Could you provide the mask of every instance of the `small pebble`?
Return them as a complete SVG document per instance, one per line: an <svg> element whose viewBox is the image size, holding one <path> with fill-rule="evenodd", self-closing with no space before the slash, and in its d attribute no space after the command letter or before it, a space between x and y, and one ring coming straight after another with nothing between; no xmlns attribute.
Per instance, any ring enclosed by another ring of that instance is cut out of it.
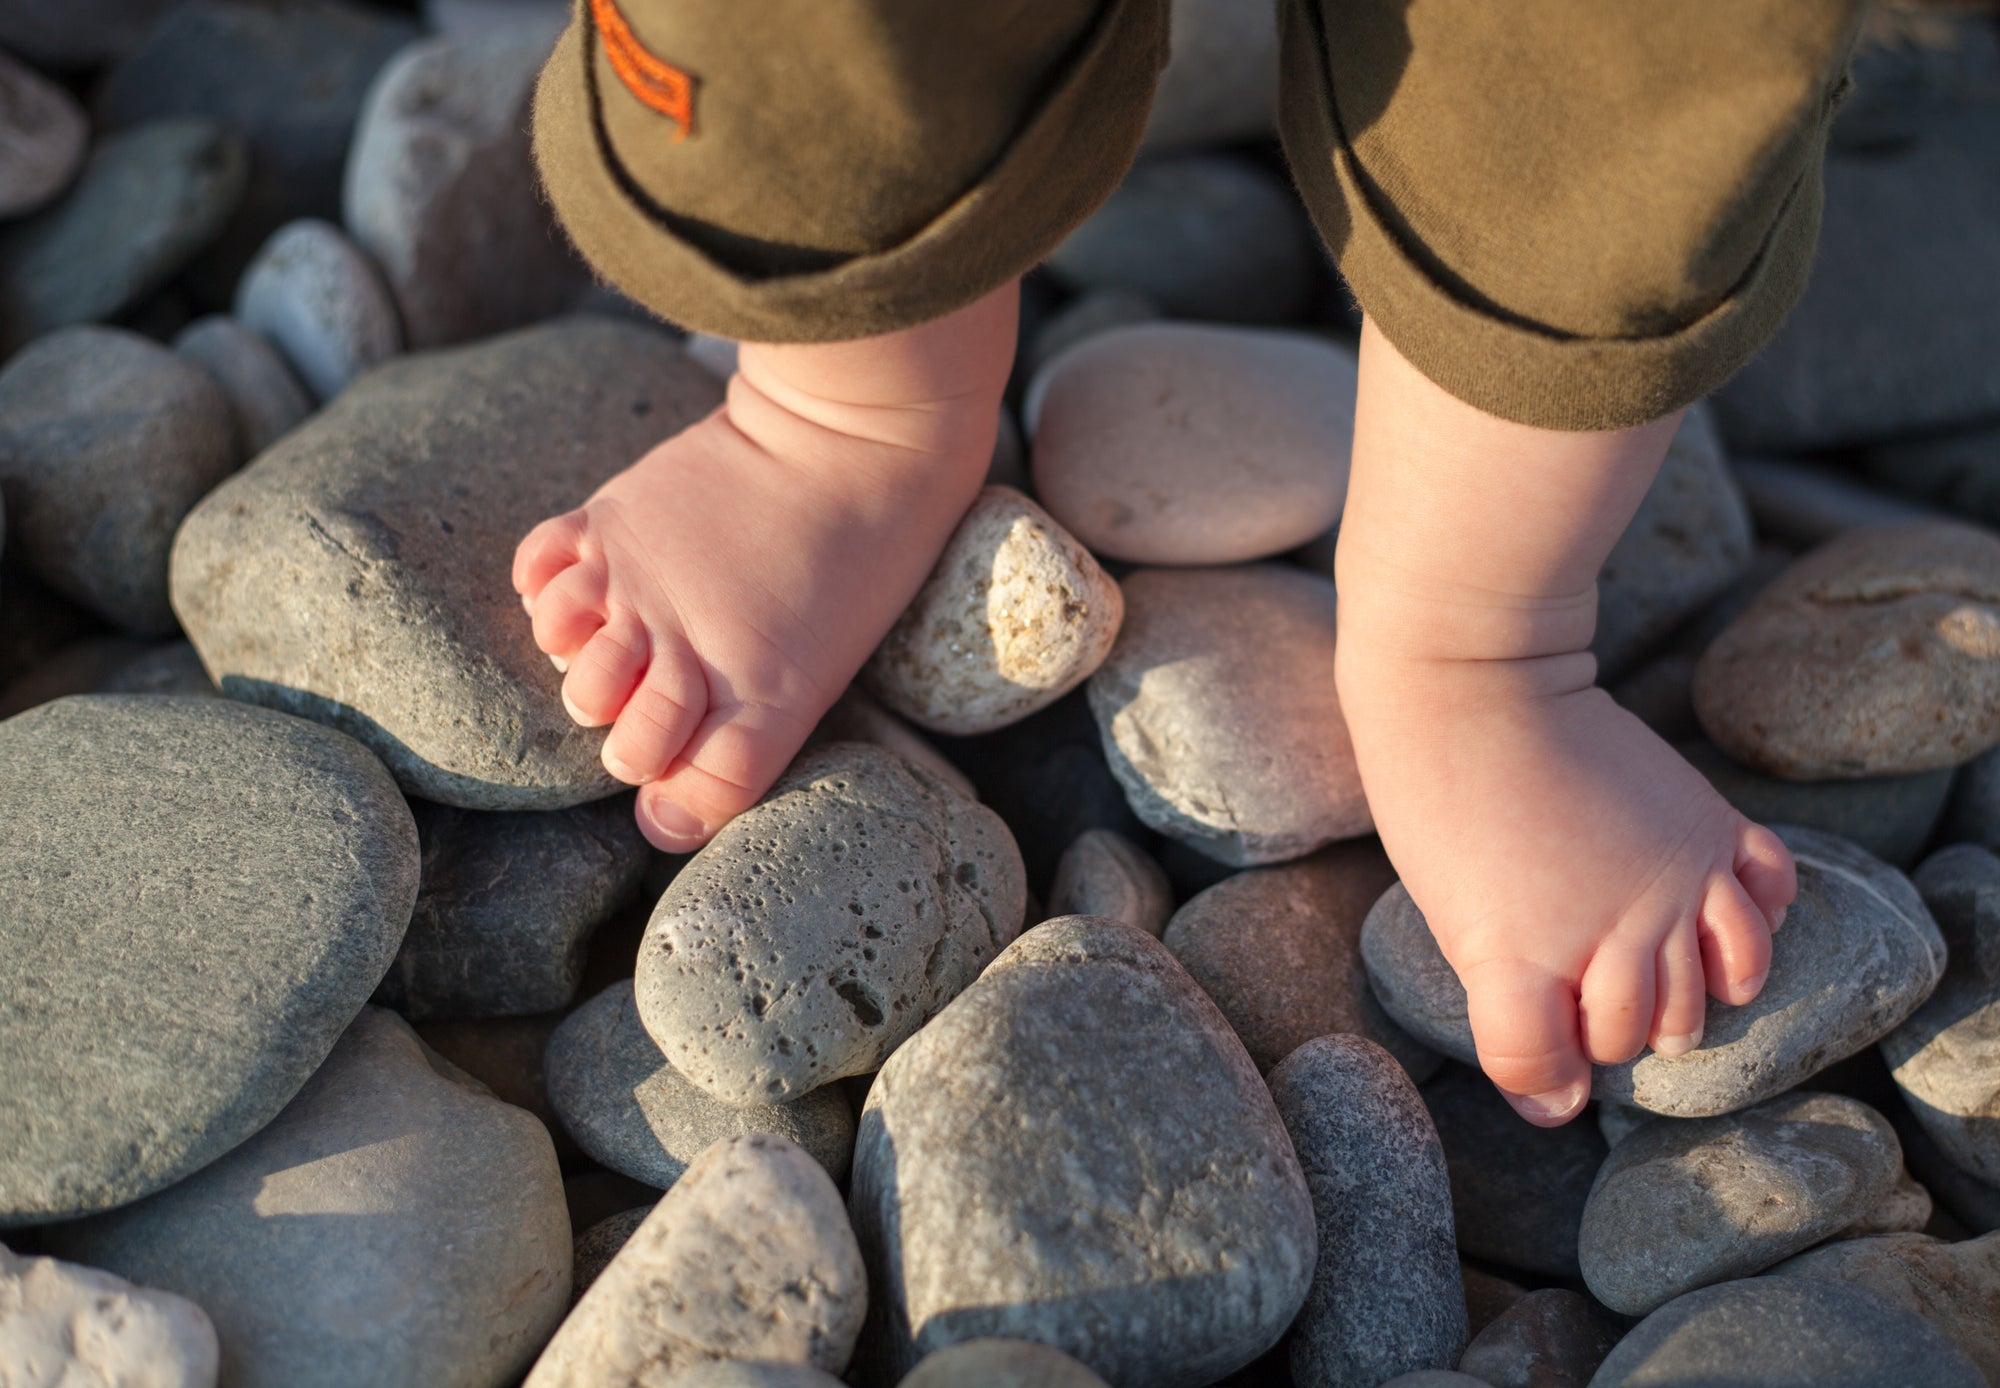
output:
<svg viewBox="0 0 2000 1388"><path fill-rule="evenodd" d="M291 222L272 235L247 268L237 290L233 312L239 320L274 343L316 398L324 402L341 393L358 375L398 354L404 345L396 309L375 266L335 225L314 218Z"/></svg>
<svg viewBox="0 0 2000 1388"><path fill-rule="evenodd" d="M44 1257L19 1257L0 1246L0 1382L11 1388L215 1388L220 1355L214 1328L200 1306L171 1293L136 1286L109 1273Z"/></svg>
<svg viewBox="0 0 2000 1388"><path fill-rule="evenodd" d="M1062 1352L1032 1341L992 1338L982 1338L951 1344L927 1356L898 1384L896 1388L1106 1388L1104 1380Z"/></svg>
<svg viewBox="0 0 2000 1388"><path fill-rule="evenodd" d="M597 1222L576 1236L573 1247L573 1271L571 1305L575 1305L654 1209L656 1205L648 1204L617 1213Z"/></svg>
<svg viewBox="0 0 2000 1388"><path fill-rule="evenodd" d="M1527 1294L1478 1334L1457 1362L1460 1371L1496 1388L1585 1388L1600 1364L1624 1334L1624 1325L1587 1297L1563 1288L1546 1288Z"/></svg>
<svg viewBox="0 0 2000 1388"><path fill-rule="evenodd" d="M82 110L64 89L0 50L0 218L16 218L40 209L68 187L83 163L88 143L89 127Z"/></svg>
<svg viewBox="0 0 2000 1388"><path fill-rule="evenodd" d="M176 336L172 345L177 353L207 370L229 401L242 457L252 458L312 413L312 401L294 373L270 342L229 315L214 315L196 321Z"/></svg>
<svg viewBox="0 0 2000 1388"><path fill-rule="evenodd" d="M1085 915L1117 920L1160 939L1174 910L1172 890L1164 871L1144 850L1123 835L1108 829L1090 829L1079 835L1059 861L1047 911L1048 916Z"/></svg>

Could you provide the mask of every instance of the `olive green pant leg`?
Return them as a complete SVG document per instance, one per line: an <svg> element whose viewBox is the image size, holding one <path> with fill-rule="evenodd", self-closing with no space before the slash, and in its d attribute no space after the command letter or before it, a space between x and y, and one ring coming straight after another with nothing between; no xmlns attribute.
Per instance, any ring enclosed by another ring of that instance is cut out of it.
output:
<svg viewBox="0 0 2000 1388"><path fill-rule="evenodd" d="M1627 428L1708 394L1768 339L1803 290L1817 233L1824 145L1862 9L1860 0L1685 0L1664 6L1570 0L1279 0L1282 47L1281 131L1292 169L1316 223L1361 305L1411 362L1449 392L1493 414L1542 427L1577 430Z"/></svg>
<svg viewBox="0 0 2000 1388"><path fill-rule="evenodd" d="M688 327L749 341L826 341L868 336L939 317L982 296L1033 265L1114 188L1136 151L1166 48L1166 0L805 0L782 4L723 0L581 0L538 84L533 143L545 188L571 237L601 275L658 313Z"/></svg>

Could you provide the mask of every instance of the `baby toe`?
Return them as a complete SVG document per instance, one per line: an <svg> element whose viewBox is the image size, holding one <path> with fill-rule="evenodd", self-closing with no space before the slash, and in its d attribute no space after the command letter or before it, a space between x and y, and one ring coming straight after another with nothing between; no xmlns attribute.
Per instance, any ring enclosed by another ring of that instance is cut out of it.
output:
<svg viewBox="0 0 2000 1388"><path fill-rule="evenodd" d="M651 647L643 627L628 615L616 615L587 641L570 661L562 689L563 701L572 718L583 727L597 727L613 723L633 692L646 668Z"/></svg>
<svg viewBox="0 0 2000 1388"><path fill-rule="evenodd" d="M1523 960L1496 960L1466 971L1468 1011L1481 1067L1522 1117L1538 1126L1557 1126L1576 1116L1590 1097L1591 1068L1579 1045L1576 1000L1568 983Z"/></svg>
<svg viewBox="0 0 2000 1388"><path fill-rule="evenodd" d="M1600 948L1586 971L1579 993L1578 1014L1579 1031L1585 1055L1598 1064L1620 1064L1637 1056L1644 1049L1655 1013L1655 948L1629 946L1612 940Z"/></svg>
<svg viewBox="0 0 2000 1388"><path fill-rule="evenodd" d="M1792 855L1777 834L1762 825L1746 823L1739 835L1734 862L1735 876L1773 930L1782 924L1786 909L1797 896L1797 873Z"/></svg>
<svg viewBox="0 0 2000 1388"><path fill-rule="evenodd" d="M737 707L713 712L672 767L641 794L639 806L640 825L656 846L683 845L667 851L687 851L704 843L727 822L759 801L797 753L812 727L771 708Z"/></svg>
<svg viewBox="0 0 2000 1388"><path fill-rule="evenodd" d="M565 663L606 623L604 574L594 566L578 563L564 570L542 590L535 600L531 621L536 646L560 663Z"/></svg>
<svg viewBox="0 0 2000 1388"><path fill-rule="evenodd" d="M707 712L707 683L699 662L685 644L674 638L652 642L651 661L620 710L600 756L607 770L619 780L636 785L657 781L681 752Z"/></svg>
<svg viewBox="0 0 2000 1388"><path fill-rule="evenodd" d="M1690 919L1676 926L1659 948L1655 963L1656 1008L1648 1044L1658 1053L1670 1057L1687 1053L1699 1045L1704 1029L1707 1000L1704 968L1696 924Z"/></svg>
<svg viewBox="0 0 2000 1388"><path fill-rule="evenodd" d="M1754 999L1764 982L1770 963L1770 932L1765 915L1734 874L1720 873L1710 879L1699 913L1698 934L1708 992L1722 1002L1740 1006Z"/></svg>
<svg viewBox="0 0 2000 1388"><path fill-rule="evenodd" d="M579 510L545 520L531 530L517 545L512 568L512 584L530 606L552 579L579 561L587 525L585 513Z"/></svg>

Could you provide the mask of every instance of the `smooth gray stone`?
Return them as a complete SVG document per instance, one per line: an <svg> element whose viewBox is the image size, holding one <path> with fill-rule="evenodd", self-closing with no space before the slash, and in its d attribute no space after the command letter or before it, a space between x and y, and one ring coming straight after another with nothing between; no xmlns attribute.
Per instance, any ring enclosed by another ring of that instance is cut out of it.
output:
<svg viewBox="0 0 2000 1388"><path fill-rule="evenodd" d="M1302 317L1313 288L1318 250L1298 199L1281 179L1255 164L1235 156L1206 154L1142 160L1129 171L1117 190L1046 258L1047 267L1060 279L1081 290L1121 290L1145 296L1173 317L1250 324L1278 324Z"/></svg>
<svg viewBox="0 0 2000 1388"><path fill-rule="evenodd" d="M194 118L147 123L97 141L69 193L37 214L0 231L0 350L61 327L103 320L137 306L212 241L242 197L248 160L242 137L218 124Z"/></svg>
<svg viewBox="0 0 2000 1388"><path fill-rule="evenodd" d="M1106 1388L1104 1380L1062 1352L1033 1341L987 1338L951 1344L925 1357L899 1384L896 1388Z"/></svg>
<svg viewBox="0 0 2000 1388"><path fill-rule="evenodd" d="M151 22L179 0L78 0L67 5L25 3L0 6L0 45L44 70L61 71L95 68L117 58L139 42Z"/></svg>
<svg viewBox="0 0 2000 1388"><path fill-rule="evenodd" d="M38 210L62 192L77 174L87 150L89 127L83 112L67 91L0 50L0 218L19 217Z"/></svg>
<svg viewBox="0 0 2000 1388"><path fill-rule="evenodd" d="M423 876L410 929L374 1000L411 1018L521 1016L565 1007L576 997L589 938L599 926L636 897L652 854L633 817L632 799L622 795L562 810L507 813L472 811L422 801L412 805L423 846Z"/></svg>
<svg viewBox="0 0 2000 1388"><path fill-rule="evenodd" d="M1708 407L1699 403L1689 410L1670 443L1657 477L1598 573L1598 621L1591 647L1603 680L1615 679L1689 616L1725 591L1749 564L1754 549L1750 513L1731 470Z"/></svg>
<svg viewBox="0 0 2000 1388"><path fill-rule="evenodd" d="M559 1125L549 1101L543 1063L548 1040L563 1019L560 1013L547 1013L540 1016L432 1021L413 1024L418 1034L431 1049L490 1090L503 1101L533 1114L549 1129L560 1160L567 1166L574 1164L581 1154Z"/></svg>
<svg viewBox="0 0 2000 1388"><path fill-rule="evenodd" d="M1165 873L1144 849L1114 830L1090 829L1076 837L1059 862L1048 905L1048 915L1090 915L1121 921L1159 939L1174 911L1173 891Z"/></svg>
<svg viewBox="0 0 2000 1388"><path fill-rule="evenodd" d="M1700 737L1700 728L1693 709L1692 682L1697 656L1671 649L1641 664L1605 687L1618 704L1630 712L1664 741L1680 744Z"/></svg>
<svg viewBox="0 0 2000 1388"><path fill-rule="evenodd" d="M12 556L51 585L125 631L144 636L170 635L177 627L168 599L168 559L176 528L196 503L234 470L239 459L227 400L204 371L156 344L123 329L75 327L48 334L15 356L0 373L0 481L6 486Z"/></svg>
<svg viewBox="0 0 2000 1388"><path fill-rule="evenodd" d="M994 1336L1037 1340L1065 1351L1110 1383L1199 1388L1250 1362L1275 1344L1304 1301L1317 1253L1311 1198L1287 1133L1255 1066L1222 1017L1160 943L1127 925L1071 916L1029 930L933 1021L892 1055L876 1078L863 1113L849 1206L872 1274L871 1333L863 1343L868 1377L890 1382L927 1354L954 1342Z"/></svg>
<svg viewBox="0 0 2000 1388"><path fill-rule="evenodd" d="M1901 495L1913 497L1965 519L1992 525L2000 521L2000 429L1989 419L1946 432L1918 437L1885 439L1866 449L1859 462L1868 477Z"/></svg>
<svg viewBox="0 0 2000 1388"><path fill-rule="evenodd" d="M230 407L242 457L253 457L312 413L312 399L277 349L265 338L228 315L213 315L195 321L174 338L174 351L205 369L220 387Z"/></svg>
<svg viewBox="0 0 2000 1388"><path fill-rule="evenodd" d="M1174 914L1163 936L1164 943L1224 1014L1260 1068L1267 1071L1308 1041L1335 1033L1359 1034L1386 1048L1418 1082L1434 1073L1441 1059L1394 1023L1375 1000L1359 953L1362 920L1396 875L1378 841L1371 839L1333 845L1295 862L1240 872L1197 894Z"/></svg>
<svg viewBox="0 0 2000 1388"><path fill-rule="evenodd" d="M548 1089L557 1117L582 1149L601 1164L653 1186L670 1188L704 1150L719 1140L754 1133L773 1133L793 1141L841 1183L848 1176L854 1144L855 1120L848 1099L837 1084L817 1089L790 1103L739 1108L723 1104L677 1074L640 1023L630 980L616 983L572 1012L550 1039L546 1063Z"/></svg>
<svg viewBox="0 0 2000 1388"><path fill-rule="evenodd" d="M1278 73L1278 29L1275 13L1262 5L1240 5L1231 0L1173 0L1170 12L1173 49L1156 85L1142 148L1148 152L1221 146L1268 139L1274 134Z"/></svg>
<svg viewBox="0 0 2000 1388"><path fill-rule="evenodd" d="M1859 1287L1926 1319L1960 1348L1992 1382L2000 1382L2000 1233L1954 1243L1911 1232L1831 1243L1806 1251L1770 1269L1770 1275L1827 1278Z"/></svg>
<svg viewBox="0 0 2000 1388"><path fill-rule="evenodd" d="M709 1148L653 1209L587 1291L538 1359L522 1388L596 1388L600 1385L667 1382L678 1371L717 1358L803 1363L835 1375L846 1367L862 1325L868 1290L862 1259L836 1188L819 1165L783 1136L760 1133L726 1139Z"/></svg>
<svg viewBox="0 0 2000 1388"><path fill-rule="evenodd" d="M656 1207L648 1204L617 1213L597 1222L576 1236L573 1247L572 1307L578 1301Z"/></svg>
<svg viewBox="0 0 2000 1388"><path fill-rule="evenodd" d="M1829 469L1772 460L1738 460L1733 467L1760 535L1805 549L1847 531L1874 525L1944 518L1937 509L1878 491Z"/></svg>
<svg viewBox="0 0 2000 1388"><path fill-rule="evenodd" d="M2000 748L1995 748L1962 765L1958 770L1939 837L1943 843L1973 843L2000 850Z"/></svg>
<svg viewBox="0 0 2000 1388"><path fill-rule="evenodd" d="M537 522L571 508L655 442L707 413L719 401L718 385L656 331L598 319L575 319L385 366L259 457L188 516L176 544L173 578L176 611L225 693L332 722L373 747L412 794L470 809L556 809L620 791L598 761L604 730L579 728L560 706L560 677L537 647L509 577L516 543Z"/></svg>
<svg viewBox="0 0 2000 1388"><path fill-rule="evenodd" d="M0 1246L0 1382L12 1388L215 1388L219 1358L215 1331L202 1309L180 1296L140 1287L105 1272L43 1257L19 1257Z"/></svg>
<svg viewBox="0 0 2000 1388"><path fill-rule="evenodd" d="M1905 775L1843 780L1791 781L1768 776L1737 763L1704 738L1681 742L1675 747L1737 810L1758 823L1796 824L1850 840L1884 862L1907 871L1927 846L1943 813L1955 777L1951 767Z"/></svg>
<svg viewBox="0 0 2000 1388"><path fill-rule="evenodd" d="M590 279L587 270L555 223L532 164L529 99L550 46L534 34L499 32L476 37L435 37L405 48L384 68L368 95L348 158L343 196L344 222L380 267L399 308L408 345L413 349L449 345L521 326L559 313Z"/></svg>
<svg viewBox="0 0 2000 1388"><path fill-rule="evenodd" d="M1736 1009L1710 1000L1701 1047L1675 1059L1648 1052L1632 1062L1595 1068L1593 1096L1678 1117L1713 1116L1749 1106L1798 1084L1819 1070L1870 1045L1902 1023L1932 991L1944 970L1945 943L1909 879L1846 840L1808 828L1772 825L1792 850L1799 870L1799 893L1773 943L1771 971L1756 1001ZM1375 991L1388 1013L1417 1039L1468 1064L1477 1063L1462 989L1420 914L1400 884L1386 892L1363 925L1362 952Z"/></svg>
<svg viewBox="0 0 2000 1388"><path fill-rule="evenodd" d="M1907 1169L1931 1194L1941 1227L1955 1225L1977 1235L2000 1229L2000 1185L1990 1184L1967 1173L1948 1156L1904 1102L1893 1106L1888 1112L1903 1147Z"/></svg>
<svg viewBox="0 0 2000 1388"><path fill-rule="evenodd" d="M1290 1335L1290 1363L1294 1381L1312 1388L1371 1388L1402 1372L1452 1366L1469 1339L1467 1308L1455 1245L1452 1194L1443 1148L1421 1096L1392 1054L1362 1036L1329 1035L1307 1042L1284 1059L1269 1075L1271 1094L1294 1145L1313 1202L1319 1249L1310 1291Z"/></svg>
<svg viewBox="0 0 2000 1388"><path fill-rule="evenodd" d="M208 1311L222 1344L222 1380L236 1388L485 1388L512 1381L556 1326L569 1302L571 1238L554 1151L540 1122L476 1087L426 1049L406 1024L390 1012L366 1007L292 1103L254 1137L182 1183L124 1209L44 1233L57 1252L188 1297Z"/></svg>
<svg viewBox="0 0 2000 1388"><path fill-rule="evenodd" d="M1480 1332L1457 1362L1460 1371L1498 1388L1583 1388L1624 1333L1624 1327L1587 1297L1563 1288L1546 1288L1528 1293Z"/></svg>
<svg viewBox="0 0 2000 1388"><path fill-rule="evenodd" d="M1944 935L1948 961L1938 989L1901 1026L1882 1039L1881 1050L1910 1109L1951 1162L1988 1186L2000 1186L2000 858L1985 848L1967 844L1950 847L1931 857L1919 868L1914 881Z"/></svg>
<svg viewBox="0 0 2000 1388"><path fill-rule="evenodd" d="M1846 1228L1889 1193L1901 1168L1901 1149L1886 1119L1858 1101L1837 1095L1798 1091L1723 1117L1648 1124L1626 1137L1609 1155L1593 1185L1578 1239L1583 1279L1600 1302L1626 1315L1645 1315L1694 1288L1749 1276Z"/></svg>
<svg viewBox="0 0 2000 1388"><path fill-rule="evenodd" d="M636 1003L646 1029L679 1074L725 1104L748 1106L793 1100L844 1076L867 1074L976 977L1020 930L1027 896L1019 854L1000 817L905 760L870 744L843 743L805 753L759 804L732 821L676 875L649 922L636 967Z"/></svg>
<svg viewBox="0 0 2000 1388"><path fill-rule="evenodd" d="M417 838L406 807L378 762L349 738L297 719L216 699L93 695L57 701L0 723L0 922L7 967L0 971L0 1048L8 1078L0 1088L0 1225L32 1223L111 1208L169 1185L219 1157L272 1120L325 1058L393 958L417 890Z"/></svg>
<svg viewBox="0 0 2000 1388"><path fill-rule="evenodd" d="M233 309L236 318L272 342L318 401L332 400L359 375L399 354L404 344L396 307L374 263L336 226L321 219L306 218L284 224L256 252L237 285Z"/></svg>
<svg viewBox="0 0 2000 1388"><path fill-rule="evenodd" d="M1443 1145L1449 1171L1459 1247L1467 1255L1511 1268L1558 1277L1578 1277L1577 1237L1592 1184L1608 1147L1594 1127L1582 1119L1554 1129L1536 1128L1520 1118L1481 1072L1449 1065L1420 1090Z"/></svg>
<svg viewBox="0 0 2000 1388"><path fill-rule="evenodd" d="M1703 1288L1669 1302L1630 1331L1599 1368L1590 1388L1871 1388L1905 1384L1936 1388L1982 1388L1986 1378L1950 1340L1917 1316L1859 1289L1823 1279L1758 1277Z"/></svg>
<svg viewBox="0 0 2000 1388"><path fill-rule="evenodd" d="M1840 1239L1855 1239L1887 1234L1923 1231L1931 1223L1937 1206L1928 1189L1914 1178L1905 1167L1899 1170L1890 1189L1857 1219L1833 1237Z"/></svg>

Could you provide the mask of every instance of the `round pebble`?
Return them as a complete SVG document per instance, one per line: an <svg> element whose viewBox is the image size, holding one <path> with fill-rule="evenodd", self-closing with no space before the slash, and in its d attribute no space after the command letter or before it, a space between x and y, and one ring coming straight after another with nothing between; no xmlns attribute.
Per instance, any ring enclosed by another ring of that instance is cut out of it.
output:
<svg viewBox="0 0 2000 1388"><path fill-rule="evenodd" d="M656 1205L648 1204L617 1213L597 1222L576 1236L573 1250L572 1306L579 1300L651 1213Z"/></svg>
<svg viewBox="0 0 2000 1388"><path fill-rule="evenodd" d="M1076 837L1059 862L1048 906L1048 916L1085 915L1120 921L1159 939L1174 909L1172 890L1164 871L1144 850L1123 835L1109 829L1090 829Z"/></svg>
<svg viewBox="0 0 2000 1388"><path fill-rule="evenodd" d="M2000 1233L1954 1243L1911 1232L1827 1244L1800 1254L1770 1269L1771 1276L1823 1277L1858 1287L1924 1318L1958 1346L1992 1382L2000 1380Z"/></svg>
<svg viewBox="0 0 2000 1388"><path fill-rule="evenodd" d="M375 266L336 226L318 219L304 219L282 226L253 258L237 288L234 316L275 344L315 397L324 402L341 393L360 374L398 354L404 344L396 308Z"/></svg>
<svg viewBox="0 0 2000 1388"><path fill-rule="evenodd" d="M1070 1357L1045 1345L1023 1340L984 1338L951 1344L925 1357L896 1388L1106 1388L1105 1381Z"/></svg>
<svg viewBox="0 0 2000 1388"><path fill-rule="evenodd" d="M63 191L75 177L83 162L88 142L88 124L80 107L65 90L0 50L0 218L14 218L36 211Z"/></svg>
<svg viewBox="0 0 2000 1388"><path fill-rule="evenodd" d="M1600 1364L1623 1335L1624 1326L1589 1298L1564 1288L1545 1288L1524 1295L1478 1334L1459 1359L1459 1371L1499 1388L1585 1388Z"/></svg>
<svg viewBox="0 0 2000 1388"><path fill-rule="evenodd" d="M221 389L230 406L242 455L252 458L310 415L313 403L296 376L269 341L228 315L214 315L195 321L174 338L174 351L205 369Z"/></svg>
<svg viewBox="0 0 2000 1388"><path fill-rule="evenodd" d="M109 1273L44 1257L19 1257L0 1246L0 1383L28 1388L213 1388L220 1366L215 1329L200 1307L178 1295L139 1287Z"/></svg>

